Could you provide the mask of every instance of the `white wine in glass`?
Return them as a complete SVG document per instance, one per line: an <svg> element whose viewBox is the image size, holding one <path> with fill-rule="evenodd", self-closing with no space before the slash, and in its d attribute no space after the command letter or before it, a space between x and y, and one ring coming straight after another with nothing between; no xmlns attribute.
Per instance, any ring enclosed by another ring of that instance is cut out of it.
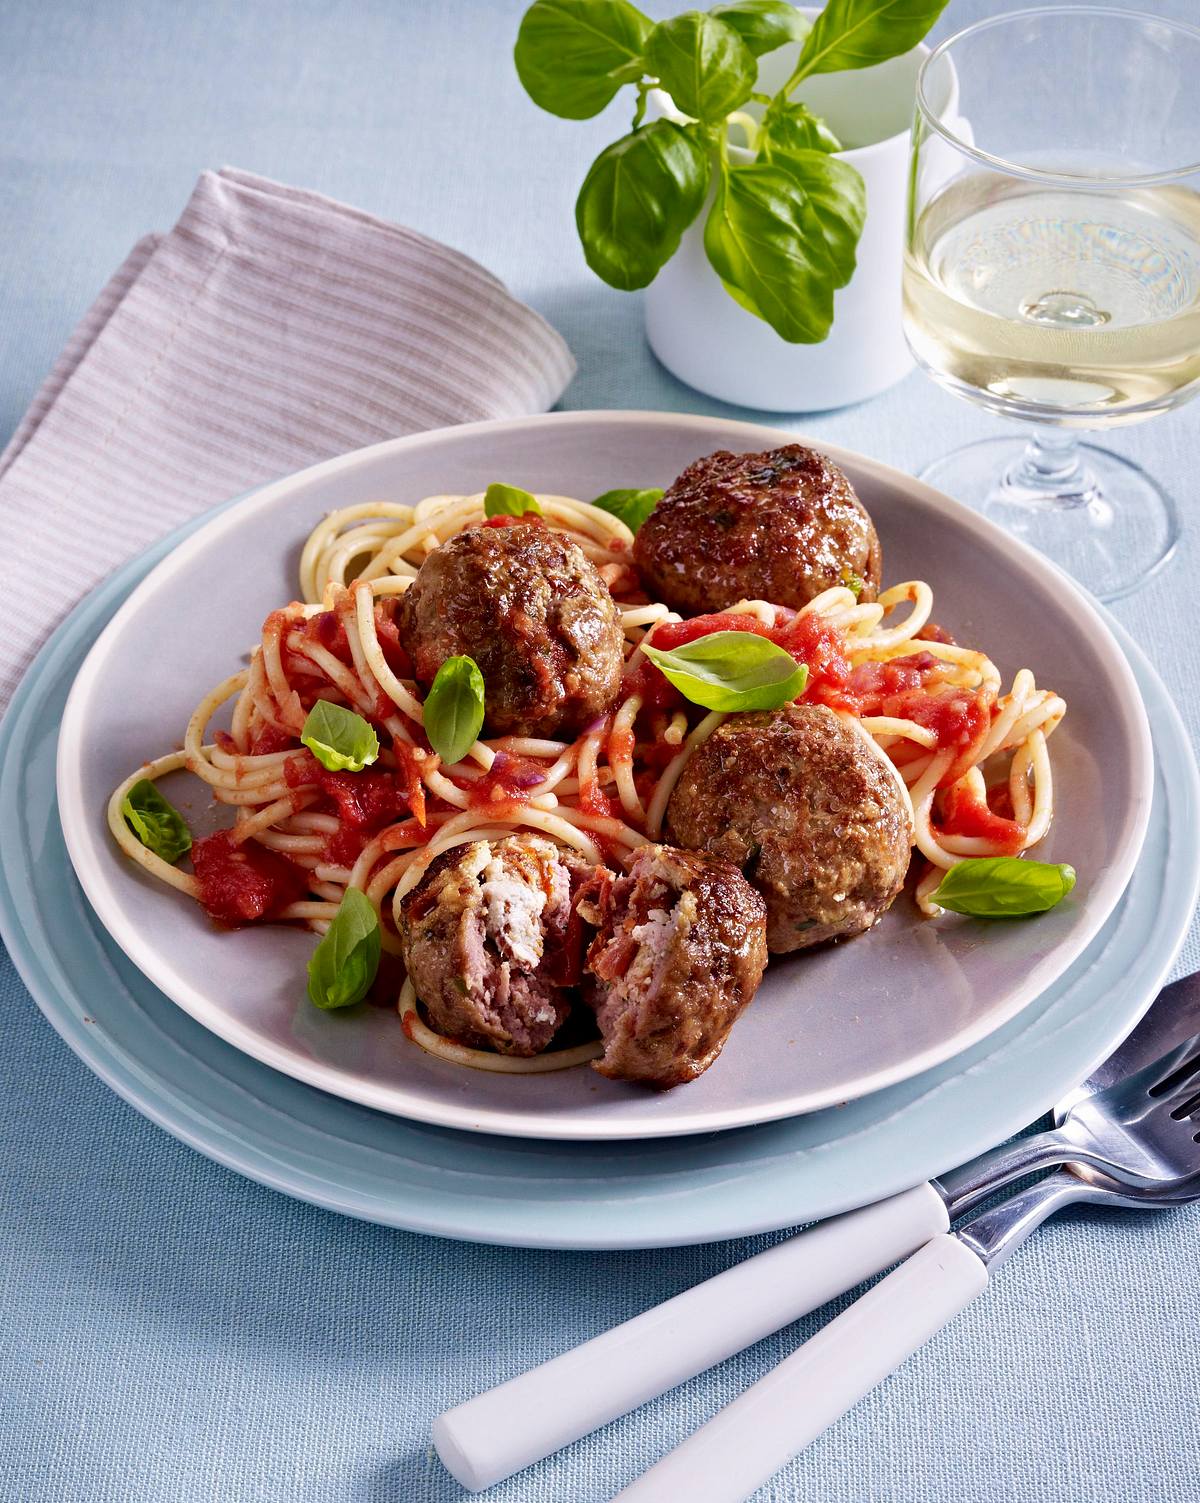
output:
<svg viewBox="0 0 1200 1503"><path fill-rule="evenodd" d="M1127 12L1091 6L1063 6L1003 15L953 36L929 57L919 83L904 278L905 331L918 362L946 388L991 411L1037 425L1032 438L984 440L934 463L924 477L989 515L1051 556L1104 599L1127 593L1168 560L1179 535L1175 503L1147 474L1117 455L1077 441L1074 431L1129 423L1171 410L1200 388L1200 85L1200 31ZM931 98L950 98L950 107L931 112ZM1018 108L1009 78L1030 102Z"/></svg>

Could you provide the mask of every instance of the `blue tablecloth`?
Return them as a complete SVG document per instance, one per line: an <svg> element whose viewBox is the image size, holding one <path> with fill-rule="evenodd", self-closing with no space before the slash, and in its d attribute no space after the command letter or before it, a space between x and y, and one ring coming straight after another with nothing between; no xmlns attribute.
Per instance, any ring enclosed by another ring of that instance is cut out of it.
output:
<svg viewBox="0 0 1200 1503"><path fill-rule="evenodd" d="M518 1252L434 1241L357 1223L285 1199L200 1158L121 1103L65 1049L0 955L0 1497L7 1503L436 1503L463 1496L428 1447L429 1420L441 1409L739 1260L764 1242L603 1256ZM638 298L612 292L587 274L571 225L575 189L610 122L571 125L544 117L522 96L509 61L520 0L5 0L0 30L0 437L12 429L77 318L137 237L172 223L200 169L227 162L322 191L426 231L480 258L560 327L580 361L566 406L724 410L669 378L645 349ZM1062 1499L1193 1503L1200 1475L1200 1215L1068 1217L1042 1231L971 1310L758 1496L882 1503ZM497 1490L504 1503L599 1503L786 1353L805 1332L792 1328ZM1189 528L1182 554L1160 581L1116 609L1164 674L1196 735L1200 672L1186 587L1200 565L1200 520L1193 504L1200 405L1117 435L1115 445L1175 487ZM998 427L915 374L878 401L786 424L912 470L953 445ZM1003 0L953 0L939 31L1006 8ZM1195 20L1196 0L1140 0L1144 10ZM1017 78L997 80L1018 109L1037 109ZM1194 933L1177 971L1200 967Z"/></svg>

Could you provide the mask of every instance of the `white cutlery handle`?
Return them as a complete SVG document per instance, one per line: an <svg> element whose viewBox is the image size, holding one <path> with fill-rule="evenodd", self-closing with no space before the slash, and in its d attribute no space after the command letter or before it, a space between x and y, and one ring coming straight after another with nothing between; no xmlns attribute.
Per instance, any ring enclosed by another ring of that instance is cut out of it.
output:
<svg viewBox="0 0 1200 1503"><path fill-rule="evenodd" d="M566 1353L437 1417L432 1438L442 1461L459 1482L471 1491L482 1490L658 1395L798 1318L905 1256L949 1225L943 1199L927 1183L864 1209L829 1220L759 1254Z"/></svg>
<svg viewBox="0 0 1200 1503"><path fill-rule="evenodd" d="M617 1503L667 1503L684 1498L690 1503L741 1503L946 1324L986 1286L988 1275L982 1260L954 1236L939 1235L618 1495Z"/></svg>

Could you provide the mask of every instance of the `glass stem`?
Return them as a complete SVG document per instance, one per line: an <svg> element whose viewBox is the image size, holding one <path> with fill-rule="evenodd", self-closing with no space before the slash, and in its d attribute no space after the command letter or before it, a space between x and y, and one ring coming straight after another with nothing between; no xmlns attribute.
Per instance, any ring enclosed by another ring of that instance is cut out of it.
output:
<svg viewBox="0 0 1200 1503"><path fill-rule="evenodd" d="M1034 429L1021 456L1005 478L1005 485L1019 488L1029 496L1043 495L1047 503L1060 506L1087 505L1092 498L1093 485L1082 456L1077 435L1069 430L1047 426Z"/></svg>

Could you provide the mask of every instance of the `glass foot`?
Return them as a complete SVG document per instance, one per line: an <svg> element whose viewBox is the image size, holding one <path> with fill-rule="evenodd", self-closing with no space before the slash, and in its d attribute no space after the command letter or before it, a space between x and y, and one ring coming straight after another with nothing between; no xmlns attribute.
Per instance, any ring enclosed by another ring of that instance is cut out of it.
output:
<svg viewBox="0 0 1200 1503"><path fill-rule="evenodd" d="M1166 564L1176 549L1181 528L1174 499L1139 466L1101 447L1077 443L1072 436L1056 430L1027 439L1018 436L976 441L927 466L920 478L981 513L1052 560L1101 600L1110 601L1131 593Z"/></svg>

